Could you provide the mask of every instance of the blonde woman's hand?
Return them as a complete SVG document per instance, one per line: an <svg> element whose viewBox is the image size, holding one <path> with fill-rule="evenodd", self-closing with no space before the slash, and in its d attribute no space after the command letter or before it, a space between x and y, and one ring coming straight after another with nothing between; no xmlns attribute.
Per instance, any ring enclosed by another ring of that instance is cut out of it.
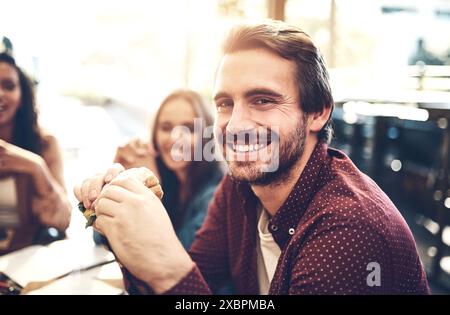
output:
<svg viewBox="0 0 450 315"><path fill-rule="evenodd" d="M114 160L115 163L119 163L123 165L125 169L141 167L146 167L158 175L157 170L156 160L157 154L150 142L145 142L140 139L133 139L133 140L117 148L116 153Z"/></svg>

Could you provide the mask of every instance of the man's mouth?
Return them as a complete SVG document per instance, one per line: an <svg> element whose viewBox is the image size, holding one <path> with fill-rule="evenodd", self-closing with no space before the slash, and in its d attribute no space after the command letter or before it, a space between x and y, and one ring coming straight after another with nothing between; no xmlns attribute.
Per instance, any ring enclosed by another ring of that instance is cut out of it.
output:
<svg viewBox="0 0 450 315"><path fill-rule="evenodd" d="M233 143L231 147L236 152L241 152L241 153L258 151L259 150L263 148L267 147L267 144L259 144L241 145L237 145Z"/></svg>
<svg viewBox="0 0 450 315"><path fill-rule="evenodd" d="M6 105L0 104L0 112L3 112L7 110L7 109Z"/></svg>
<svg viewBox="0 0 450 315"><path fill-rule="evenodd" d="M226 143L227 147L234 151L236 153L249 153L258 151L263 149L267 147L271 144L272 140L270 134L270 133L262 135L258 134L227 135L226 139Z"/></svg>

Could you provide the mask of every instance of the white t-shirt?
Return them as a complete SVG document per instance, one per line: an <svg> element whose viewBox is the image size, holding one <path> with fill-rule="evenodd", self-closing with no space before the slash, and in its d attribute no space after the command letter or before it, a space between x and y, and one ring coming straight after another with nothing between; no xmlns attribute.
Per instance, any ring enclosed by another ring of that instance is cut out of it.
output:
<svg viewBox="0 0 450 315"><path fill-rule="evenodd" d="M281 254L281 250L270 232L268 228L270 217L268 212L260 205L259 210L260 214L257 226L257 270L260 295L267 295L269 290L270 284L273 278L277 266L278 260Z"/></svg>

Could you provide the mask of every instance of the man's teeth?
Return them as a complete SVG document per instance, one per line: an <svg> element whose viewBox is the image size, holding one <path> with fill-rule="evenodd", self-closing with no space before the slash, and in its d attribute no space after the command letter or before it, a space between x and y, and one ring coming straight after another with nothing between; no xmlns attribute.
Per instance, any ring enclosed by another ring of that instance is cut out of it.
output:
<svg viewBox="0 0 450 315"><path fill-rule="evenodd" d="M2 111L6 110L6 107L2 105L0 105L0 111Z"/></svg>
<svg viewBox="0 0 450 315"><path fill-rule="evenodd" d="M265 144L260 144L242 145L237 145L233 143L232 146L233 150L237 152L251 152L259 150L267 145Z"/></svg>

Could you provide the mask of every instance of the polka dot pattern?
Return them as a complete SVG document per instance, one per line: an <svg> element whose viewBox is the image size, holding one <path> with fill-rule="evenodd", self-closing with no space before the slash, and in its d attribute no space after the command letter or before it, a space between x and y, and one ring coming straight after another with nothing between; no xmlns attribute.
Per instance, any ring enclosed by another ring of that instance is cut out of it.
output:
<svg viewBox="0 0 450 315"><path fill-rule="evenodd" d="M404 219L390 200L371 179L359 171L347 156L340 151L329 148L323 143L319 143L290 195L269 224L269 229L282 251L268 294L429 294L428 283L418 255L413 237ZM231 278L238 294L259 294L256 267L256 214L257 200L247 184L235 182L227 175L222 181L209 208L205 223L198 232L190 253L197 266L167 294L212 294ZM139 290L143 293L150 293L150 290Z"/></svg>

